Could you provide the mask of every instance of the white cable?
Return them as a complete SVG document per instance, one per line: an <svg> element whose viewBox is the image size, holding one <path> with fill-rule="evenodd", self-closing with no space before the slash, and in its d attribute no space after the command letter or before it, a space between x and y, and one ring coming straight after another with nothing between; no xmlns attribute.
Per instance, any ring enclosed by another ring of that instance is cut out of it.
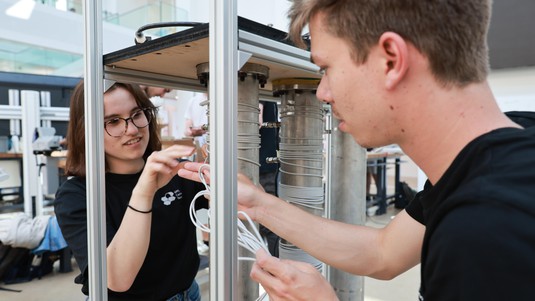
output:
<svg viewBox="0 0 535 301"><path fill-rule="evenodd" d="M254 235L250 232L242 221L238 217L237 237L239 246L241 246L255 254L258 249L263 248L269 255L270 253L267 246L267 242L263 240L255 225L248 215L242 211L238 211L238 215L243 215L254 231ZM202 169L210 165L207 164L209 158L210 134L207 130L206 137L208 148L206 157L203 164L199 169L199 176L206 189L200 192L195 196L190 205L190 218L195 226L202 231L210 233L210 227L198 222L197 215L195 209L195 200L202 195L210 195L210 187L205 181ZM237 150L244 150L259 149L261 141L259 133L250 134L246 133L237 133ZM247 104L238 103L238 112L252 113L258 115L260 111L259 107ZM261 166L258 162L238 156L238 160L244 161L254 165ZM238 120L238 123L248 123L260 127L259 121ZM256 261L256 257L238 257L238 260L245 261ZM254 301L263 301L266 297L268 292L264 292ZM209 101L207 100L200 104L207 106L207 114L209 117ZM210 219L211 213L208 209L208 225L210 225Z"/></svg>
<svg viewBox="0 0 535 301"><path fill-rule="evenodd" d="M205 232L210 233L210 228L204 224L198 221L197 215L197 211L195 209L195 203L197 199L201 196L210 195L211 191L209 186L206 181L206 180L202 171L210 165L206 164L202 164L199 169L199 176L202 183L206 189L198 192L194 197L190 205L189 212L190 218L193 224L202 231ZM209 220L211 215L210 213L210 209L207 209L208 213L207 214Z"/></svg>
<svg viewBox="0 0 535 301"><path fill-rule="evenodd" d="M238 215L242 215L246 219L249 224L250 228L253 229L253 233L250 232L242 221L242 220L238 219L238 244L254 254L261 248L265 250L269 255L269 251L266 245L256 227L253 222L250 218L246 213L242 211L238 211Z"/></svg>
<svg viewBox="0 0 535 301"><path fill-rule="evenodd" d="M202 190L197 193L190 204L189 212L190 218L194 225L202 231L205 232L210 233L210 228L205 225L198 220L197 212L195 209L195 203L197 199L201 196L208 195L210 195L210 191L206 190ZM207 209L208 213L207 212L208 220L210 217L210 209Z"/></svg>
<svg viewBox="0 0 535 301"><path fill-rule="evenodd" d="M261 248L265 250L269 254L267 243L263 240L254 223L248 215L243 211L238 211L238 216L240 215L244 217L251 229L253 229L253 234L249 231L245 223L241 219L237 218L237 233L238 245L244 248L254 254ZM207 184L202 171L210 165L206 164L202 164L199 169L199 177L206 189L198 192L194 197L190 205L190 210L189 214L192 222L199 229L204 232L210 233L210 227L200 222L198 220L195 208L195 202L200 196L209 195L211 194L210 186ZM254 257L239 257L238 260L256 261ZM208 208L208 225L210 224L210 218L211 214Z"/></svg>
<svg viewBox="0 0 535 301"><path fill-rule="evenodd" d="M279 183L279 197L285 200L290 203L313 209L322 210L324 209L324 194L323 187L314 187L292 186Z"/></svg>
<svg viewBox="0 0 535 301"><path fill-rule="evenodd" d="M324 189L322 184L323 172L324 155L323 150L323 139L315 130L296 133L283 130L280 135L278 158L280 165L279 170L282 176L278 192L280 198L312 213L311 210L324 211ZM323 109L306 106L292 104L284 107L281 113L281 126L291 125L296 123L309 122L313 125L319 121L323 122ZM311 263L318 271L323 267L323 263L282 238L279 244L279 258ZM299 183L306 186L297 186L287 185Z"/></svg>
<svg viewBox="0 0 535 301"><path fill-rule="evenodd" d="M264 292L263 294L258 297L255 301L262 301L266 298L267 294L267 292Z"/></svg>
<svg viewBox="0 0 535 301"><path fill-rule="evenodd" d="M297 247L292 244L287 244L282 239L279 243L279 250L280 258L288 259L290 260L308 263L314 266L320 272L323 267L323 263L316 258Z"/></svg>

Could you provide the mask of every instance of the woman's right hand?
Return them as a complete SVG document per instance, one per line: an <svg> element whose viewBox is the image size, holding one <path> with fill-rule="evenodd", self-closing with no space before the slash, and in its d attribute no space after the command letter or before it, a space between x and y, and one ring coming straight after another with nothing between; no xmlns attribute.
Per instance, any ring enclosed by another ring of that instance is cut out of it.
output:
<svg viewBox="0 0 535 301"><path fill-rule="evenodd" d="M178 159L190 156L195 152L195 146L173 145L163 150L154 152L148 157L137 185L136 186L136 192L145 194L152 197L153 194L160 188L164 186L175 176L181 165L185 163L179 163Z"/></svg>

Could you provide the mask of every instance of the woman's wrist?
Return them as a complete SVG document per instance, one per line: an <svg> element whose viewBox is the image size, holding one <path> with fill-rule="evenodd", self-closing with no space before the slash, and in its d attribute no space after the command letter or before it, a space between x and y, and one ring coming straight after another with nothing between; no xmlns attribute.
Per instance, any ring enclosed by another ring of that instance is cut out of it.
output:
<svg viewBox="0 0 535 301"><path fill-rule="evenodd" d="M139 182L133 189L131 199L135 199L133 198L147 200L151 203L153 198L156 191L154 190L143 187L142 187ZM137 201L136 204L137 206Z"/></svg>
<svg viewBox="0 0 535 301"><path fill-rule="evenodd" d="M147 210L142 210L138 209L135 207L129 204L128 203L128 208L136 212L144 214L147 214L152 212L152 208L151 208Z"/></svg>

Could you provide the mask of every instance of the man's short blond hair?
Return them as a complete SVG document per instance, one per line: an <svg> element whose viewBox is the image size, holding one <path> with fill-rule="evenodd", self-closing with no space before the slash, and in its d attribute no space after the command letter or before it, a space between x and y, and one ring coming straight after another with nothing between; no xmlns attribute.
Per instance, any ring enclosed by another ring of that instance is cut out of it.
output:
<svg viewBox="0 0 535 301"><path fill-rule="evenodd" d="M359 64L366 62L371 47L375 45L384 32L390 31L398 34L417 48L422 54L428 58L431 70L437 81L445 85L464 86L471 83L484 81L489 73L487 35L491 12L491 0L343 0L294 0L289 12L290 24L289 35L296 45L303 46L301 33L312 17L320 12L324 14L324 21L330 34L345 40L351 45L355 62Z"/></svg>

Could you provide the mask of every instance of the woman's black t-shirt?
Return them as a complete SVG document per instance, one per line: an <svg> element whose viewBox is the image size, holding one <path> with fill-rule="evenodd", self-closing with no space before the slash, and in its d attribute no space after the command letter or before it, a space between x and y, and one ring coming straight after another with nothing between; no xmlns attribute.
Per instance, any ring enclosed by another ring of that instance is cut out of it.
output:
<svg viewBox="0 0 535 301"><path fill-rule="evenodd" d="M189 216L189 206L196 193L204 188L201 184L175 176L168 184L157 191L153 200L150 244L146 258L132 286L128 291L120 293L108 290L109 300L164 300L188 288L195 278L199 264L199 259L196 243L196 230ZM74 177L65 182L60 188L56 195L55 212L63 234L77 261L81 274L77 277L76 282L83 284L82 292L88 294L87 260L86 193L85 178ZM141 174L125 175L106 173L106 221L107 245L111 242L120 225L130 199L132 191ZM202 196L196 202L196 209L207 208L209 202Z"/></svg>

